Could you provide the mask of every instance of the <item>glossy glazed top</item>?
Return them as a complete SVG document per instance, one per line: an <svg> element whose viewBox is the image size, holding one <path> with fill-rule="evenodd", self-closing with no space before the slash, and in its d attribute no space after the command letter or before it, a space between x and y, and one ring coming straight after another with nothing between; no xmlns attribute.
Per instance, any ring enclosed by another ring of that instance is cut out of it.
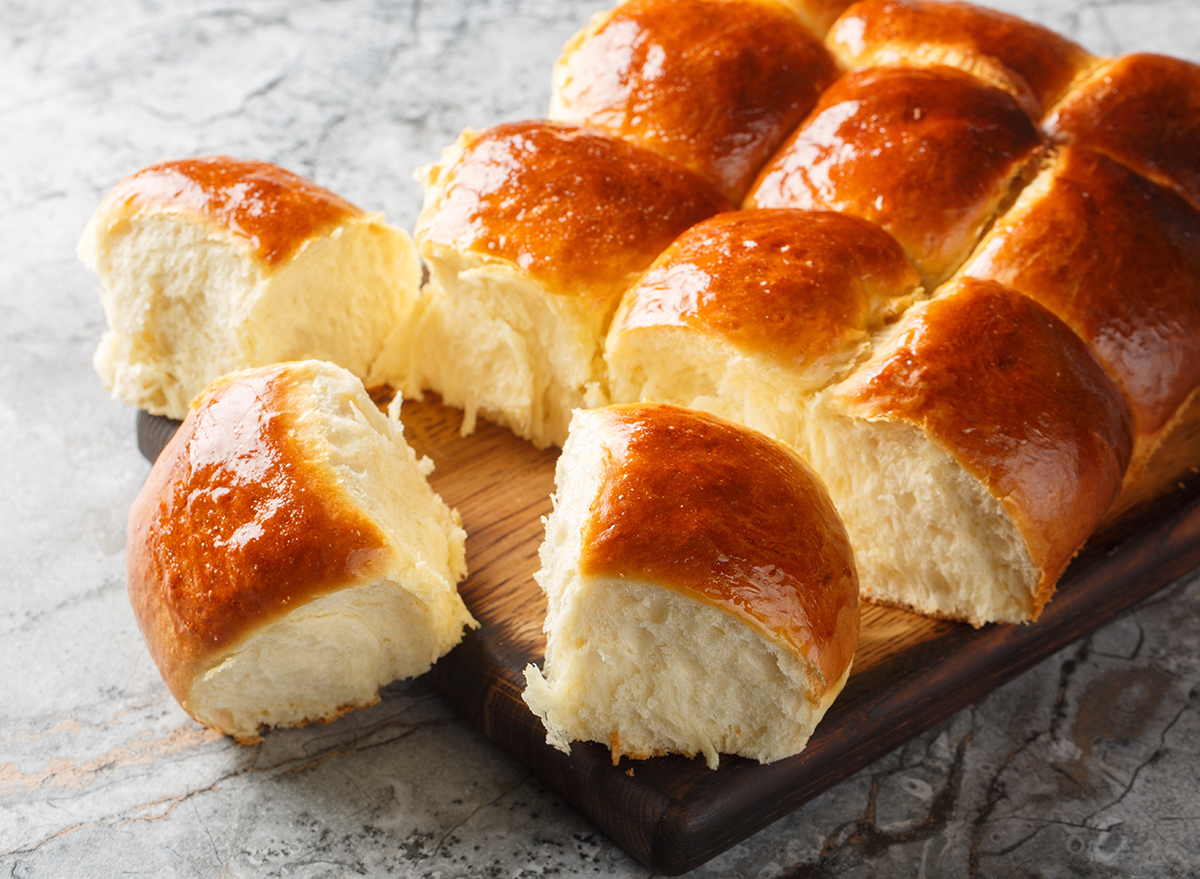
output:
<svg viewBox="0 0 1200 879"><path fill-rule="evenodd" d="M1089 147L1105 154L1184 197L1200 211L1200 65L1156 54L1133 54L1118 59L1072 93L1044 120L1044 129L1052 141Z"/></svg>
<svg viewBox="0 0 1200 879"><path fill-rule="evenodd" d="M761 630L764 635L812 662L821 672L827 689L840 679L852 659L859 627L858 582L848 538L821 482L790 450L762 435L704 413L658 404L637 404L583 412L606 438L613 458L585 529L579 572L586 576L635 579L657 583L723 608Z"/></svg>
<svg viewBox="0 0 1200 879"><path fill-rule="evenodd" d="M186 701L193 675L203 671L255 630L327 591L367 579L389 561L392 548L387 536L338 490L330 473L318 470L296 438L297 396L288 366L275 366L240 374L206 392L159 457L130 512L127 542L128 589L135 615L154 659L176 699Z"/></svg>
<svg viewBox="0 0 1200 879"><path fill-rule="evenodd" d="M865 220L845 214L791 210L750 210L720 214L691 228L671 245L625 296L614 323L613 333L653 326L683 326L721 338L745 353L792 372L811 386L820 387L861 348L868 335L909 305L920 284L919 275L892 236Z"/></svg>
<svg viewBox="0 0 1200 879"><path fill-rule="evenodd" d="M500 125L481 133L464 135L449 163L431 169L425 205L415 231L423 253L431 242L507 260L545 283L552 292L566 295L609 294L626 286L634 274L643 270L681 231L729 205L705 180L665 158L601 132L572 126L535 121Z"/></svg>
<svg viewBox="0 0 1200 879"><path fill-rule="evenodd" d="M939 67L915 69L894 67L865 70L846 75L826 91L811 114L764 169L747 198L745 207L785 207L846 212L868 219L891 233L907 251L929 288L942 280L965 258L1009 191L1011 184L1041 144L1039 133L1012 97L952 68Z"/></svg>
<svg viewBox="0 0 1200 879"><path fill-rule="evenodd" d="M845 11L827 35L827 43L845 66L855 69L864 66L941 63L984 75L996 85L1011 77L1010 89L1019 97L1032 99L1026 108L1037 118L1065 92L1075 78L1091 67L1097 60L1082 47L1044 27L1007 14L969 3L914 0L860 0Z"/></svg>
<svg viewBox="0 0 1200 879"><path fill-rule="evenodd" d="M1120 393L1072 330L1032 300L993 282L967 279L905 315L900 334L876 359L833 390L855 415L905 421L920 428L986 486L1013 517L1043 575L1035 602L1035 614L1050 596L1054 582L1116 496L1131 449L1130 415Z"/></svg>
<svg viewBox="0 0 1200 879"><path fill-rule="evenodd" d="M776 3L753 0L630 0L587 28L568 45L555 70L556 92L551 117L567 122L596 126L679 161L716 185L734 205L741 200L755 175L784 138L797 126L838 73L831 56L795 15Z"/></svg>
<svg viewBox="0 0 1200 879"><path fill-rule="evenodd" d="M995 279L1037 300L1075 329L1122 388L1130 404L1138 433L1152 433L1162 427L1191 390L1200 384L1200 215L1181 199L1102 155L1080 148L1063 148L1055 161L997 224L963 272L974 277Z"/></svg>
<svg viewBox="0 0 1200 879"><path fill-rule="evenodd" d="M181 211L196 214L244 239L258 258L272 268L293 256L308 240L352 217L362 216L362 211L335 194L302 177L265 162L236 160L225 156L210 156L158 164L144 169L120 181L105 201L127 215L143 210Z"/></svg>

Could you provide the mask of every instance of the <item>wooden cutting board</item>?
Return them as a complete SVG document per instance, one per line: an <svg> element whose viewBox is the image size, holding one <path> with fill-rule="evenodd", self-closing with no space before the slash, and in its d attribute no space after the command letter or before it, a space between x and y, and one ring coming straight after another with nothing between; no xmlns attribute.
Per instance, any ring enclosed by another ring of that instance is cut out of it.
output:
<svg viewBox="0 0 1200 879"><path fill-rule="evenodd" d="M865 604L861 637L850 680L801 755L769 765L722 755L720 769L710 772L702 760L670 757L612 765L607 746L576 742L569 757L545 744L544 728L521 700L525 665L543 661L545 598L532 578L543 533L542 518L550 513L557 450L540 451L482 419L473 436L459 436L460 413L431 399L403 404L402 418L410 445L436 463L430 483L463 516L470 574L460 591L481 626L436 665L428 680L461 714L638 859L656 871L674 876L700 865L1095 628L1200 563L1200 404L1175 434L1137 490L1126 497L1068 569L1053 600L1037 623L1022 626L996 625L979 629ZM176 423L145 416L139 419L139 447L153 460Z"/></svg>

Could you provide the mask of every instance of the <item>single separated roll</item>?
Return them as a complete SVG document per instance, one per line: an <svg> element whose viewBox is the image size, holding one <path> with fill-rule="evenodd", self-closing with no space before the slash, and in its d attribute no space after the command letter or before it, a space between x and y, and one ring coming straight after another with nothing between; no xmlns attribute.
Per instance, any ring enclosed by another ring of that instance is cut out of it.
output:
<svg viewBox="0 0 1200 879"><path fill-rule="evenodd" d="M379 412L355 376L328 363L310 361L259 368L223 377L207 389L156 462L130 513L127 543L128 590L136 618L150 652L172 694L193 718L244 743L258 740L261 728L329 721L353 709L377 703L379 688L393 680L421 674L461 639L464 626L475 626L455 587L466 574L464 535L457 515L427 485L428 461L418 461L397 423Z"/></svg>
<svg viewBox="0 0 1200 879"><path fill-rule="evenodd" d="M413 312L420 280L419 263L410 236L310 181L268 163L213 156L153 165L124 179L103 199L77 246L80 259L99 274L108 326L93 361L108 390L129 404L152 413L183 419L193 398L218 376L238 369L308 358L337 362L371 385L399 380L386 372L380 359Z"/></svg>
<svg viewBox="0 0 1200 879"><path fill-rule="evenodd" d="M564 443L572 409L608 403L602 348L604 335L621 294L681 231L730 206L708 182L673 161L597 130L537 121L500 125L482 132L465 132L437 164L420 170L426 196L414 237L430 272L422 314L416 326L406 395L430 389L464 410L463 433L472 431L477 411L541 447Z"/></svg>
<svg viewBox="0 0 1200 879"><path fill-rule="evenodd" d="M821 483L791 450L761 434L707 414L664 405L644 404L577 412L557 467L555 509L547 521L538 581L548 597L545 668L527 667L525 701L546 725L548 742L567 752L572 740L600 741L611 749L614 765L622 755L638 759L670 753L703 754L710 769L718 767L719 753L740 754L766 763L799 753L847 678L859 631L858 583L847 535Z"/></svg>

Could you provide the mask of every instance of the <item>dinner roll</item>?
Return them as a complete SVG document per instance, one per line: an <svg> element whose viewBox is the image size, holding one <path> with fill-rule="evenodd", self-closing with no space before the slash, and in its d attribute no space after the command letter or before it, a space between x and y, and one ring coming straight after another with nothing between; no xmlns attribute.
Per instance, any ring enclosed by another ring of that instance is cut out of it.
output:
<svg viewBox="0 0 1200 879"><path fill-rule="evenodd" d="M1169 431L1188 397L1200 386L1200 215L1181 199L1100 154L1081 148L1061 148L1008 212L998 220L962 273L972 277L993 279L1031 297L1071 326L1119 385L1132 411L1136 442L1128 479L1140 479L1142 466Z"/></svg>
<svg viewBox="0 0 1200 879"><path fill-rule="evenodd" d="M1057 579L1117 495L1130 450L1130 413L1116 387L1069 327L1033 301L994 282L968 279L946 286L935 298L914 305L877 343L872 359L815 398L800 449L826 484L854 545L864 596L926 614L981 623L1035 620L1054 590Z"/></svg>
<svg viewBox="0 0 1200 879"><path fill-rule="evenodd" d="M377 360L412 313L420 280L420 268L410 237L306 179L266 163L213 156L154 165L123 179L104 199L86 228L77 249L81 259L99 274L108 327L93 361L106 386L115 396L150 413L183 419L190 401L219 375L242 368L309 357L337 362L371 385L397 379L376 369Z"/></svg>
<svg viewBox="0 0 1200 879"><path fill-rule="evenodd" d="M648 403L577 412L557 467L555 508L548 520L537 580L548 596L547 645L543 670L527 666L524 699L545 724L548 743L568 752L571 740L597 741L609 746L614 764L623 756L639 759L670 753L701 755L714 770L722 752L769 762L799 753L847 678L859 631L858 589L850 543L822 485L794 453L763 435L707 414Z"/></svg>
<svg viewBox="0 0 1200 879"><path fill-rule="evenodd" d="M560 121L594 126L676 160L714 183L733 204L740 202L759 169L814 105L818 96L838 75L832 57L795 14L775 0L630 0L600 14L568 42L555 68L550 117Z"/></svg>
<svg viewBox="0 0 1200 879"><path fill-rule="evenodd" d="M1164 56L1144 53L1125 56L1099 68L1092 77L1067 96L1042 123L1052 141L1083 146L1099 151L1163 186L1172 189L1200 211L1200 65Z"/></svg>
<svg viewBox="0 0 1200 879"><path fill-rule="evenodd" d="M790 210L748 210L721 214L694 226L671 245L622 299L606 341L613 401L632 402L647 399L707 410L794 444L806 397L841 377L869 352L869 339L906 309L922 292L917 272L893 237L869 222L847 214Z"/></svg>
<svg viewBox="0 0 1200 879"><path fill-rule="evenodd" d="M680 232L729 205L708 182L672 161L599 131L549 122L521 122L463 134L438 163L419 172L427 191L414 236L430 272L422 314L415 328L406 394L434 389L450 404L464 408L463 433L472 431L477 411L541 446L564 442L572 409L607 403L602 346L607 324L623 291Z"/></svg>
<svg viewBox="0 0 1200 879"><path fill-rule="evenodd" d="M970 3L927 0L861 0L849 7L831 28L825 40L830 49L846 69L896 65L920 67L935 65L953 66L1011 94L1034 120L1038 118L1076 82L1100 61L1083 48L1049 29L1007 14Z"/></svg>
<svg viewBox="0 0 1200 879"><path fill-rule="evenodd" d="M837 18L846 8L852 4L853 0L778 0L784 5L790 8L813 34L820 38L824 37Z"/></svg>
<svg viewBox="0 0 1200 879"><path fill-rule="evenodd" d="M1032 122L1011 96L953 68L943 67L918 68L878 68L851 73L834 83L822 96L814 110L765 167L745 201L745 207L832 210L860 216L881 226L898 240L917 267L928 290L944 280L966 258L1040 148L1040 137Z"/></svg>
<svg viewBox="0 0 1200 879"><path fill-rule="evenodd" d="M258 741L262 728L330 721L353 709L376 704L378 688L396 679L421 674L461 639L464 627L476 625L455 588L466 573L463 530L457 513L446 506L425 481L431 465L407 447L400 424L381 414L354 375L327 362L305 361L243 371L220 378L203 393L157 461L130 512L127 543L128 588L133 610L150 652L172 694L193 718L244 743Z"/></svg>

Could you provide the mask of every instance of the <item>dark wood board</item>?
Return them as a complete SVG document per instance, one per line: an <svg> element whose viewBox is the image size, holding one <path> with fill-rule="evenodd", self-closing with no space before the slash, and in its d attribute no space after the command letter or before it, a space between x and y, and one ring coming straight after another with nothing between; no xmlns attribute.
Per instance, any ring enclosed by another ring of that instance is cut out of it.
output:
<svg viewBox="0 0 1200 879"><path fill-rule="evenodd" d="M437 664L427 680L467 719L648 867L671 876L693 869L1104 623L1200 563L1200 416L1185 421L1143 485L1115 510L1060 580L1058 593L1037 623L1021 626L995 625L978 629L872 605L864 605L862 634L851 678L801 755L769 765L723 755L719 770L709 771L702 760L671 757L612 765L606 746L576 742L569 757L545 744L542 724L521 701L525 665L543 661L545 598L532 578L543 533L541 518L550 512L556 450L540 451L484 420L469 438L458 435L459 413L432 400L404 403L402 417L409 442L437 465L430 483L463 516L471 574L461 587L464 600L482 625ZM141 416L138 443L152 459L175 424Z"/></svg>

